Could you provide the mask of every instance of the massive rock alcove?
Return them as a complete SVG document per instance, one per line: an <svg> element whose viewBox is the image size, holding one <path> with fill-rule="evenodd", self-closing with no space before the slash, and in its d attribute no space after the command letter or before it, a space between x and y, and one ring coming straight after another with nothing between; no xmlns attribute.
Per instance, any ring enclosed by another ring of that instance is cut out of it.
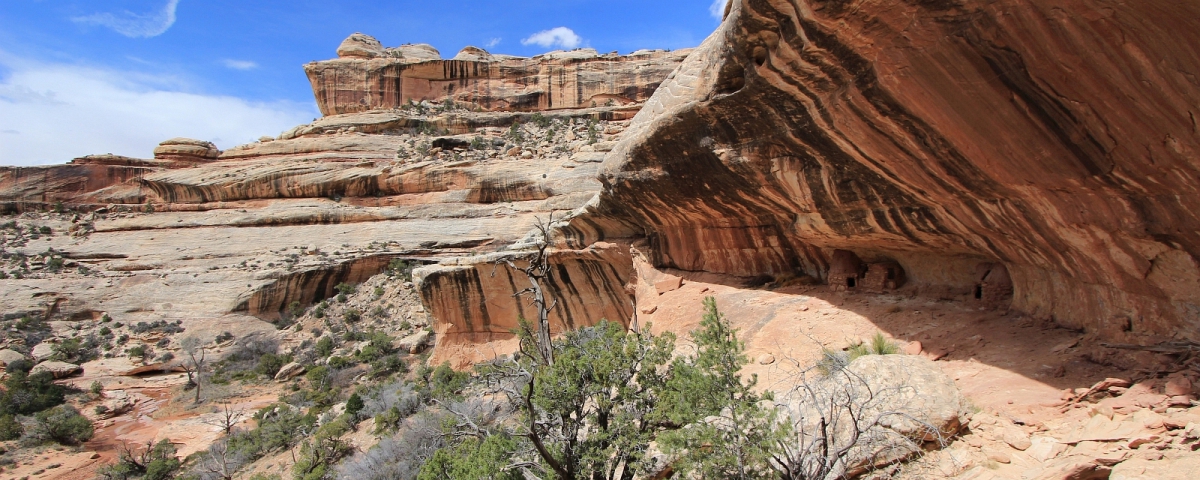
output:
<svg viewBox="0 0 1200 480"><path fill-rule="evenodd" d="M748 276L804 274L825 278L834 249L849 250L868 261L898 261L911 285L975 289L979 265L1000 263L1012 278L1012 308L1111 338L1150 334L1200 339L1200 212L1197 111L1200 107L1200 5L1182 1L1138 5L1100 0L804 1L734 0L721 27L660 86L604 164L602 193L564 229L571 246L618 238L647 237L653 263L665 267Z"/></svg>

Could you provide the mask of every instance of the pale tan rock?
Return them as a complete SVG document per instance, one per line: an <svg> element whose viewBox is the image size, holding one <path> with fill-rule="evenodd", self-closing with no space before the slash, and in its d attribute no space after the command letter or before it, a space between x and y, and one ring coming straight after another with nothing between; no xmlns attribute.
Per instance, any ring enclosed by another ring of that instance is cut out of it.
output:
<svg viewBox="0 0 1200 480"><path fill-rule="evenodd" d="M462 61L469 61L486 62L493 61L493 56L485 50L477 47L469 46L459 51L453 58L453 60Z"/></svg>
<svg viewBox="0 0 1200 480"><path fill-rule="evenodd" d="M31 349L30 354L34 361L35 362L41 362L45 361L54 355L54 344L48 341L44 341L36 345Z"/></svg>
<svg viewBox="0 0 1200 480"><path fill-rule="evenodd" d="M919 355L923 350L923 346L921 342L917 341L913 341L904 346L904 353L908 355Z"/></svg>
<svg viewBox="0 0 1200 480"><path fill-rule="evenodd" d="M1013 448L1020 451L1024 451L1028 449L1033 445L1028 435L1024 432L1015 428L1006 428L1001 435L1001 440Z"/></svg>
<svg viewBox="0 0 1200 480"><path fill-rule="evenodd" d="M30 373L49 372L57 379L65 378L82 373L83 369L78 365L65 362L50 361L40 363L33 367Z"/></svg>
<svg viewBox="0 0 1200 480"><path fill-rule="evenodd" d="M354 33L344 40L337 49L337 54L339 58L359 58L368 59L384 56L384 50L382 45L378 40L371 36L360 33Z"/></svg>
<svg viewBox="0 0 1200 480"><path fill-rule="evenodd" d="M768 365L773 364L776 360L774 355L768 353L764 353L757 358L757 363L761 365Z"/></svg>
<svg viewBox="0 0 1200 480"><path fill-rule="evenodd" d="M1098 480L1110 478L1111 469L1088 460L1076 458L1066 458L1053 462L1046 466L1037 474L1030 479L1034 480Z"/></svg>
<svg viewBox="0 0 1200 480"><path fill-rule="evenodd" d="M1011 463L1012 460L1010 455L1004 451L988 447L983 448L984 455L989 459L998 463L1007 464Z"/></svg>
<svg viewBox="0 0 1200 480"><path fill-rule="evenodd" d="M430 332L426 330L422 330L398 341L397 348L398 348L411 354L419 353L428 343L432 336Z"/></svg>
<svg viewBox="0 0 1200 480"><path fill-rule="evenodd" d="M185 138L172 138L161 143L154 150L154 159L167 160L183 160L206 161L215 160L222 152L211 142Z"/></svg>
<svg viewBox="0 0 1200 480"><path fill-rule="evenodd" d="M0 352L0 366L8 367L6 366L13 362L25 359L25 356L19 353L9 349L2 349Z"/></svg>
<svg viewBox="0 0 1200 480"><path fill-rule="evenodd" d="M302 364L296 362L292 362L283 366L276 374L274 378L277 381L285 381L303 374L306 369Z"/></svg>
<svg viewBox="0 0 1200 480"><path fill-rule="evenodd" d="M905 458L915 452L910 444L891 436L895 435L912 436L931 441L941 436L953 436L968 420L964 399L952 379L932 362L921 357L905 355L866 355L856 359L847 366L844 374L836 374L814 383L811 389L799 389L791 394L776 398L785 404L793 419L798 419L806 429L817 425L821 416L811 407L829 401L823 396L835 391L856 398L874 391L874 400L861 411L856 412L860 418L872 418L879 412L892 412L883 423L886 429L871 430L864 435L879 442L855 450L857 457L848 459L849 471L870 467L870 462L889 462ZM926 431L925 425L932 425L938 432ZM848 382L842 375L862 380ZM839 417L838 422L848 420Z"/></svg>
<svg viewBox="0 0 1200 480"><path fill-rule="evenodd" d="M1027 455L1043 463L1055 458L1067 450L1067 445L1061 443L1055 439L1050 437L1040 436L1030 439L1030 447L1024 450Z"/></svg>
<svg viewBox="0 0 1200 480"><path fill-rule="evenodd" d="M1200 455L1191 454L1173 458L1168 461L1154 461L1142 458L1131 458L1115 465L1112 469L1110 480L1191 480L1196 478L1196 472L1200 470Z"/></svg>

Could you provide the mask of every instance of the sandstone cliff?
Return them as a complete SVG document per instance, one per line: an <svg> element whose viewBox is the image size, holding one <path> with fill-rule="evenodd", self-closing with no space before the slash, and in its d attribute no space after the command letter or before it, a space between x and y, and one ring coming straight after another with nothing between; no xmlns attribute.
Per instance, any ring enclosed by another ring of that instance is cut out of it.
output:
<svg viewBox="0 0 1200 480"><path fill-rule="evenodd" d="M442 59L438 51L427 45L408 45L386 50L372 37L355 33L338 48L338 59L305 64L321 113L330 115L396 108L415 102L427 101L440 104L449 99L485 111L535 111L643 103L687 55L688 51L638 51L629 55L601 54L589 49L549 53L530 58L495 55L470 46L451 59Z"/></svg>
<svg viewBox="0 0 1200 480"><path fill-rule="evenodd" d="M914 286L949 286L965 293L986 283L976 273L979 266L999 261L1011 276L1012 308L1111 338L1147 334L1200 339L1200 161L1196 113L1200 100L1200 6L1185 1L1135 5L1100 0L881 2L743 0L733 1L723 24L654 94L605 164L602 197L567 230L575 246L612 238L648 236L654 263L666 267L749 276L828 275L834 250L843 249L866 261L898 261Z"/></svg>

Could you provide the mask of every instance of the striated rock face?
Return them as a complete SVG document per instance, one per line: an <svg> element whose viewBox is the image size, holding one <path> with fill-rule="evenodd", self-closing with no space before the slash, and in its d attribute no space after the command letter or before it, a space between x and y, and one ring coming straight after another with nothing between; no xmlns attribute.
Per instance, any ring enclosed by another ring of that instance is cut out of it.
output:
<svg viewBox="0 0 1200 480"><path fill-rule="evenodd" d="M494 55L475 47L467 47L451 60L443 60L432 46L421 44L385 49L372 37L355 33L338 48L338 59L305 64L320 109L325 116L401 107L412 101L441 103L448 99L487 111L534 111L644 102L686 56L688 51L640 51L628 56L602 55L590 49L551 53L531 58Z"/></svg>
<svg viewBox="0 0 1200 480"><path fill-rule="evenodd" d="M655 93L605 162L603 195L567 231L576 246L607 238L649 236L654 263L670 267L750 276L804 274L826 278L834 249L851 251L866 262L899 262L910 285L973 289L979 264L1001 263L1011 280L1011 307L1110 338L1146 334L1200 338L1200 136L1195 115L1200 103L1200 5L1185 2L1133 5L1100 0L885 2L746 0L733 2L725 22Z"/></svg>
<svg viewBox="0 0 1200 480"><path fill-rule="evenodd" d="M521 272L515 271L504 263L508 260L521 267L520 254L499 253L490 255L461 258L416 270L415 274L423 303L429 307L438 341L432 362L452 361L459 369L494 358L497 351L504 352L515 350L515 337L512 333L521 318L537 321L537 312L526 297L514 297L514 293L529 287L529 279ZM551 330L556 333L594 324L602 318L625 324L633 317L633 298L626 288L632 277L633 263L627 246L600 243L584 250L551 252L548 260L555 268L543 286L549 302L556 304L550 315Z"/></svg>

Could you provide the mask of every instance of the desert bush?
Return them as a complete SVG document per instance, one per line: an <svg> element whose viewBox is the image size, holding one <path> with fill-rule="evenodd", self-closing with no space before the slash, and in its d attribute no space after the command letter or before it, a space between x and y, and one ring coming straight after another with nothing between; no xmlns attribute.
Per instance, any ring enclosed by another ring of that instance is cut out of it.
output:
<svg viewBox="0 0 1200 480"><path fill-rule="evenodd" d="M466 386L471 378L469 372L459 372L452 369L447 361L434 368L430 369L427 367L417 373L432 397L440 399L456 399L460 397L460 393Z"/></svg>
<svg viewBox="0 0 1200 480"><path fill-rule="evenodd" d="M444 412L425 411L403 421L394 436L382 439L374 448L347 459L338 469L338 478L352 478L358 480L415 480L422 466L437 450L445 445L445 436L442 426L444 422L451 421L451 417Z"/></svg>
<svg viewBox="0 0 1200 480"><path fill-rule="evenodd" d="M314 352L317 357L327 357L332 354L335 346L334 341L331 337L325 336L318 339L314 347Z"/></svg>
<svg viewBox="0 0 1200 480"><path fill-rule="evenodd" d="M6 415L0 416L0 441L9 441L18 439L24 434L24 427L12 414Z"/></svg>
<svg viewBox="0 0 1200 480"><path fill-rule="evenodd" d="M83 416L73 407L69 405L60 405L35 414L35 423L25 436L30 444L40 444L52 441L65 445L77 445L90 439L95 431L90 420Z"/></svg>
<svg viewBox="0 0 1200 480"><path fill-rule="evenodd" d="M412 271L419 265L400 259L392 259L388 266L388 270L390 274L400 277L403 281L412 282Z"/></svg>
<svg viewBox="0 0 1200 480"><path fill-rule="evenodd" d="M294 446L299 439L312 433L315 428L316 418L310 414L302 415L299 410L285 404L275 404L259 410L254 416L258 427L245 431L236 431L228 437L228 447L230 454L244 458L246 462L251 462L265 455Z"/></svg>
<svg viewBox="0 0 1200 480"><path fill-rule="evenodd" d="M8 378L4 382L4 388L0 395L0 416L7 415L31 415L61 404L65 401L65 395L70 391L67 387L53 383L53 376L47 372L41 372L34 374L28 373L32 366L28 361L21 360L12 362L7 365Z"/></svg>

